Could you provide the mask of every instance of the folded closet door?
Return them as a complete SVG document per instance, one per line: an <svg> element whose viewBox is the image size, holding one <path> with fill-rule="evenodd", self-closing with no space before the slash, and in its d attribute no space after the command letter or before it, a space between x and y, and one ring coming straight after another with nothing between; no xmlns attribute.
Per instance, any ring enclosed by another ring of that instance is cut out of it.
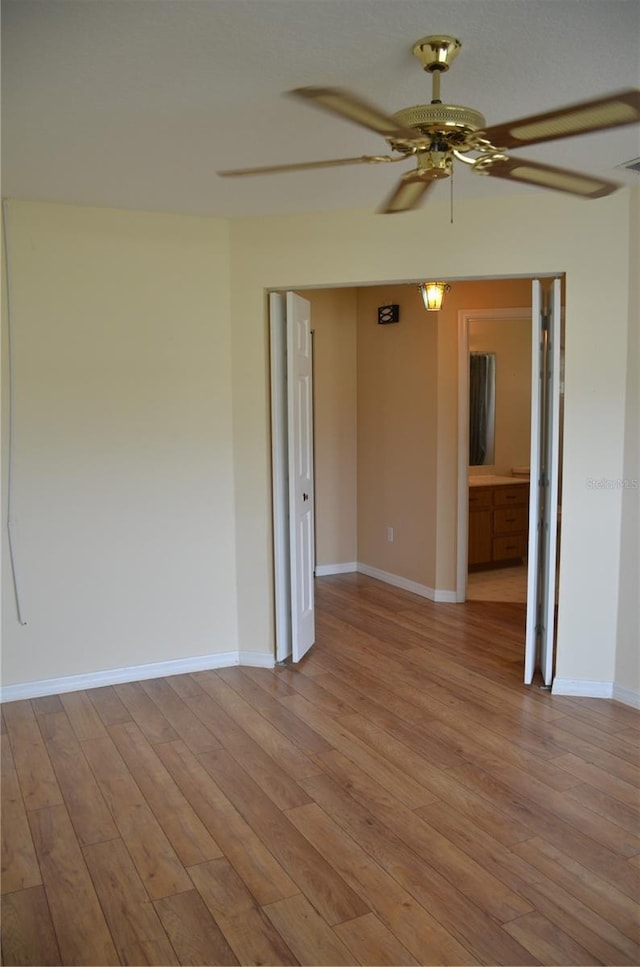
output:
<svg viewBox="0 0 640 967"><path fill-rule="evenodd" d="M528 573L526 638L524 683L531 684L536 670L540 671L545 685L551 686L553 675L555 624L557 528L559 463L559 429L561 313L561 280L556 278L543 294L540 280L533 280L532 308L532 396Z"/></svg>
<svg viewBox="0 0 640 967"><path fill-rule="evenodd" d="M271 397L276 631L276 659L281 662L290 656L298 662L315 641L314 578L315 555L314 532L313 401L312 370L312 340L310 326L310 303L291 292L285 294L271 293L270 301Z"/></svg>

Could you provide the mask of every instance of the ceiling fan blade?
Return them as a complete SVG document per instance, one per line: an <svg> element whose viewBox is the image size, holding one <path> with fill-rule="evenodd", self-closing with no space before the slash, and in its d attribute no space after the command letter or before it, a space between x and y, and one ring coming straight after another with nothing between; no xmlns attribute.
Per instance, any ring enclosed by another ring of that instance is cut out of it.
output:
<svg viewBox="0 0 640 967"><path fill-rule="evenodd" d="M640 121L640 89L627 89L611 95L597 99L578 103L544 113L517 119L513 121L488 127L480 134L498 148L512 148L524 145L530 145L591 132L596 132Z"/></svg>
<svg viewBox="0 0 640 967"><path fill-rule="evenodd" d="M216 173L220 176L229 177L269 174L302 170L341 166L364 163L372 164L402 160L384 155L377 156L363 156L296 163L290 163L252 168L223 170Z"/></svg>
<svg viewBox="0 0 640 967"><path fill-rule="evenodd" d="M539 187L561 191L589 199L593 199L605 196L617 190L620 186L613 182L606 181L597 177L524 159L514 158L502 159L476 169L477 172L494 177L523 182Z"/></svg>
<svg viewBox="0 0 640 967"><path fill-rule="evenodd" d="M306 87L290 90L288 94L309 101L316 106L351 121L388 138L415 140L417 133L410 128L400 125L394 117L362 98L344 89L324 87Z"/></svg>
<svg viewBox="0 0 640 967"><path fill-rule="evenodd" d="M425 195L432 187L436 179L427 177L419 171L411 171L402 177L391 194L379 210L380 213L388 214L414 210L421 204Z"/></svg>

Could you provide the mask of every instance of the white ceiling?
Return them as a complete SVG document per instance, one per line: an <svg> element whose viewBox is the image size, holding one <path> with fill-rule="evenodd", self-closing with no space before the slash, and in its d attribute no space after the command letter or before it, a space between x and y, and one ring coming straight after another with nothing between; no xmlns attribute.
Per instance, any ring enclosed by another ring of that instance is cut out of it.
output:
<svg viewBox="0 0 640 967"><path fill-rule="evenodd" d="M462 40L462 51L442 82L443 101L477 108L493 124L640 84L640 0L168 0L6 0L2 5L2 196L112 207L228 217L348 208L376 209L410 164L359 166L230 180L215 176L218 169L384 153L388 145L375 134L281 94L297 86L345 86L390 112L431 99L430 78L410 52L415 41L429 33L450 33ZM615 167L640 155L640 125L603 134L584 136L528 149L526 157L631 183L638 177ZM475 175L460 164L455 179L456 198L530 190ZM443 182L430 196L448 200L448 187Z"/></svg>

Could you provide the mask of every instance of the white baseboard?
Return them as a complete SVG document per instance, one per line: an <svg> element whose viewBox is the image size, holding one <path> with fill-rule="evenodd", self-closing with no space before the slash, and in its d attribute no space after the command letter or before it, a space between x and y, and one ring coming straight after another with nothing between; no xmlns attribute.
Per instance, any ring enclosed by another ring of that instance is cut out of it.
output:
<svg viewBox="0 0 640 967"><path fill-rule="evenodd" d="M456 591L434 589L408 579L359 562L357 566L358 572L426 598L435 602L456 603Z"/></svg>
<svg viewBox="0 0 640 967"><path fill-rule="evenodd" d="M591 680L575 680L554 678L552 685L552 694L557 695L611 699L613 695L614 682L602 682Z"/></svg>
<svg viewBox="0 0 640 967"><path fill-rule="evenodd" d="M322 565L316 565L315 570L315 576L325 576L343 573L349 573L358 571L358 566L357 562L348 562L346 563L341 563Z"/></svg>
<svg viewBox="0 0 640 967"><path fill-rule="evenodd" d="M613 700L632 707L640 709L640 692L620 686L613 682L601 682L590 680L570 680L557 678L553 680L552 694L559 695L582 697L592 697Z"/></svg>
<svg viewBox="0 0 640 967"><path fill-rule="evenodd" d="M637 709L640 709L640 692L625 688L614 683L613 690L613 699L621 703L628 705Z"/></svg>
<svg viewBox="0 0 640 967"><path fill-rule="evenodd" d="M8 702L74 691L182 674L199 671L241 665L257 667L274 667L274 656L269 654L242 651L199 656L193 658L164 661L65 677L27 682L4 686L0 690L0 702Z"/></svg>

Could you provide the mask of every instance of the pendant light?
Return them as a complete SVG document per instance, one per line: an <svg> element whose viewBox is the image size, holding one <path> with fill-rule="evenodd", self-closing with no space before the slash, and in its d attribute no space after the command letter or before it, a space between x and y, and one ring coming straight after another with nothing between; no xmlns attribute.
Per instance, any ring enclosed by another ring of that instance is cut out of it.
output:
<svg viewBox="0 0 640 967"><path fill-rule="evenodd" d="M429 311L439 311L442 307L444 296L450 290L451 286L445 282L439 281L430 281L419 283L418 288L422 296L425 309Z"/></svg>

